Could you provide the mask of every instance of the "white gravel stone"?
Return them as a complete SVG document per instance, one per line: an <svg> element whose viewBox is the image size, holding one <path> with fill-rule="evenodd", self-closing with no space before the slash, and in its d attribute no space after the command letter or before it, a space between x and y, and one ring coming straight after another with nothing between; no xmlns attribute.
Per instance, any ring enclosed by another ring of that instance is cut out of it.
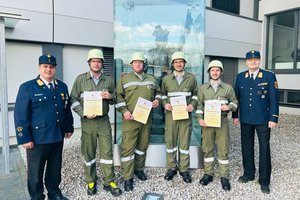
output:
<svg viewBox="0 0 300 200"><path fill-rule="evenodd" d="M163 177L165 176L166 168L146 168L145 170L149 180L145 181L141 181L135 178L134 185L134 190L131 192L123 192L123 195L119 197L113 197L110 193L103 190L101 180L101 173L98 165L97 172L100 178L97 185L98 191L96 195L90 197L86 193L86 185L84 181L83 168L83 162L80 149L80 133L75 134L71 139L65 141L63 156L62 181L61 186L62 192L70 199L78 200L107 199L142 199L145 193L156 193L162 195L165 200L172 199L180 200L193 199L229 199L233 200L248 199L300 199L300 128L299 124L300 120L300 116L282 114L280 118L278 126L272 130L271 137L272 170L271 185L270 184L271 193L267 195L260 192L260 186L257 181L257 174L255 181L244 184L237 181L238 178L243 172L240 139L240 131L239 127L233 127L230 119L230 180L232 188L228 193L222 189L217 168L215 168L215 174L213 182L206 186L199 185L199 181L203 174L203 169L191 169L193 182L189 184L184 183L179 173L172 181L165 181ZM120 167L116 167L116 175L119 179L119 186L124 189L120 179ZM258 170L258 148L256 138L255 151L257 172ZM20 148L24 159L26 157L23 148ZM96 164L99 165L99 157Z"/></svg>

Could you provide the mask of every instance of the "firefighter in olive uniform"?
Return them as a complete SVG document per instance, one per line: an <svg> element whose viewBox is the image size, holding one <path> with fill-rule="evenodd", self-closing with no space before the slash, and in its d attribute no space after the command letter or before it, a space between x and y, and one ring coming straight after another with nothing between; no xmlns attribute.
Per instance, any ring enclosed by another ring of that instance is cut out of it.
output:
<svg viewBox="0 0 300 200"><path fill-rule="evenodd" d="M19 89L15 105L14 115L14 119L18 144L26 148L27 162L27 182L29 194L32 200L38 200L45 199L44 190L44 184L48 193L47 195L49 200L68 200L63 196L59 187L61 180L62 154L64 138L70 138L73 132L73 119L70 107L70 100L67 85L61 81L54 78L56 71L56 58L51 54L39 56L39 76L35 79L26 82L21 85Z"/></svg>
<svg viewBox="0 0 300 200"><path fill-rule="evenodd" d="M212 60L209 64L207 72L208 72L210 77L210 81L200 86L198 93L198 105L196 113L196 116L202 129L202 150L204 154L204 175L200 181L200 184L205 185L209 184L213 179L214 169L214 149L215 143L217 146L217 154L219 166L219 171L221 179L222 188L225 190L230 190L231 188L229 181L229 160L228 156L229 150L229 131L227 115L229 111L236 111L238 104L233 88L229 85L223 82L222 82L220 78L224 70L221 62L217 60ZM220 106L221 114L221 118L220 127L216 127L208 126L204 120L204 110L206 103L210 103L209 102L213 103L214 102Z"/></svg>
<svg viewBox="0 0 300 200"><path fill-rule="evenodd" d="M260 52L252 50L246 53L246 64L249 70L239 73L236 80L235 89L237 99L240 103L239 108L239 116L237 112L233 113L234 123L237 125L240 120L241 124L241 137L244 174L237 181L244 183L254 180L255 174L254 150L255 130L257 133L259 144L259 183L261 186L261 191L267 194L271 192L269 187L271 175L270 135L271 131L278 123L279 105L279 99L278 86L275 74L272 72L264 70L259 67L261 62L260 57Z"/></svg>
<svg viewBox="0 0 300 200"><path fill-rule="evenodd" d="M112 138L111 127L108 114L109 110L109 104L113 104L114 86L113 82L111 78L103 74L102 70L104 58L101 50L97 49L93 49L88 52L87 61L91 70L78 76L75 81L71 93L71 98L72 108L81 118L81 126L82 130L81 143L81 149L85 164L84 165L84 172L86 181L88 185L87 190L88 195L94 195L97 191L96 182L97 184L96 165L96 155L97 145L99 145L100 159L100 166L103 176L103 187L105 191L110 191L113 196L119 196L122 192L116 185L114 181L115 179L112 146ZM85 115L83 111L84 99L84 91L101 91L102 101L102 115L98 116L91 114Z"/></svg>
<svg viewBox="0 0 300 200"><path fill-rule="evenodd" d="M162 104L166 110L165 131L165 136L167 151L166 155L167 157L167 166L168 170L164 178L169 181L177 174L177 170L179 170L184 182L191 183L192 179L188 170L190 162L189 149L191 137L192 129L192 119L191 112L196 109L197 103L197 84L195 76L191 74L184 71L185 64L187 63L183 52L178 51L172 54L172 66L174 70L171 74L165 76L162 82L161 92L162 96ZM170 103L170 98L175 97L179 97L182 96L186 98L187 107L186 109L189 114L189 118L180 120L173 120L172 115L172 106ZM177 151L179 149L179 158L178 163L176 159Z"/></svg>
<svg viewBox="0 0 300 200"><path fill-rule="evenodd" d="M160 94L160 90L156 82L155 77L144 72L145 59L143 53L137 52L132 55L131 62L133 71L125 75L119 80L116 93L117 99L116 108L123 115L122 132L121 157L121 161L124 184L125 191L129 191L133 190L133 175L135 174L139 179L143 181L147 180L147 176L144 172L146 152L148 146L152 122L152 117L149 116L146 125L134 120L132 114L137 102L140 97L152 102L152 107L155 108L159 106L159 102L161 98Z"/></svg>

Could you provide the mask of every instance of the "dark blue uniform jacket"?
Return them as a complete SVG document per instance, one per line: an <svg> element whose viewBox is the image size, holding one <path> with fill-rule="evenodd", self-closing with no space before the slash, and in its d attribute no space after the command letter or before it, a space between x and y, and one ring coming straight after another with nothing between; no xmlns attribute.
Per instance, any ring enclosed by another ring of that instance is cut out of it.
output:
<svg viewBox="0 0 300 200"><path fill-rule="evenodd" d="M278 123L279 105L279 97L277 81L274 73L272 72L260 69L254 81L251 81L250 78L249 71L245 71L238 74L237 77L235 87L235 91L237 99L239 102L239 114L240 122L255 125L259 125L268 124L269 120L270 121ZM238 112L234 112L232 115L233 118L238 118Z"/></svg>
<svg viewBox="0 0 300 200"><path fill-rule="evenodd" d="M73 124L73 119L70 107L69 97L67 85L61 81L57 80L54 80L55 86L55 90L51 91L38 76L37 78L24 83L20 86L15 105L14 117L17 140L19 145L33 141L36 144L45 144L63 141L64 135L65 133L74 131Z"/></svg>

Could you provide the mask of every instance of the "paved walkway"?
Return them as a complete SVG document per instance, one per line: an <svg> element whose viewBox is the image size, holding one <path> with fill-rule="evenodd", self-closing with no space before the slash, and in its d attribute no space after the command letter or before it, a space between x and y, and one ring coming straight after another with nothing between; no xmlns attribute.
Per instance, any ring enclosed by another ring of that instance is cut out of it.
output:
<svg viewBox="0 0 300 200"><path fill-rule="evenodd" d="M5 174L4 157L3 153L2 152L2 147L0 151L1 152L0 159L0 199L3 200L25 200L29 199L29 196L27 191L26 180L26 175L25 166L20 154L20 153L17 147L10 149L10 174Z"/></svg>

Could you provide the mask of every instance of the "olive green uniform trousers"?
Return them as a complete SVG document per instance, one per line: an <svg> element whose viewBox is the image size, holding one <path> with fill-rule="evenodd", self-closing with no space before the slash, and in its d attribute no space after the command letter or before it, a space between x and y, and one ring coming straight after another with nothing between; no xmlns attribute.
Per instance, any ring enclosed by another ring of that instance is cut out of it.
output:
<svg viewBox="0 0 300 200"><path fill-rule="evenodd" d="M219 169L220 177L230 178L229 177L229 163L228 159L229 145L229 135L228 120L226 117L222 117L221 126L220 128L210 127L202 128L202 149L204 156L204 166L205 164L204 173L213 176L214 172L214 149L215 143L217 146L217 152L219 165Z"/></svg>
<svg viewBox="0 0 300 200"><path fill-rule="evenodd" d="M101 117L97 117L94 119L87 119L83 118L81 122L82 126L81 147L81 151L85 161L84 169L84 173L86 178L86 182L90 183L91 182L97 182L96 167L96 157L97 143L99 146L100 166L103 177L104 185L109 185L109 183L115 179L113 160L112 161L113 156L112 149L112 141L111 126L109 122L109 116L103 116Z"/></svg>

